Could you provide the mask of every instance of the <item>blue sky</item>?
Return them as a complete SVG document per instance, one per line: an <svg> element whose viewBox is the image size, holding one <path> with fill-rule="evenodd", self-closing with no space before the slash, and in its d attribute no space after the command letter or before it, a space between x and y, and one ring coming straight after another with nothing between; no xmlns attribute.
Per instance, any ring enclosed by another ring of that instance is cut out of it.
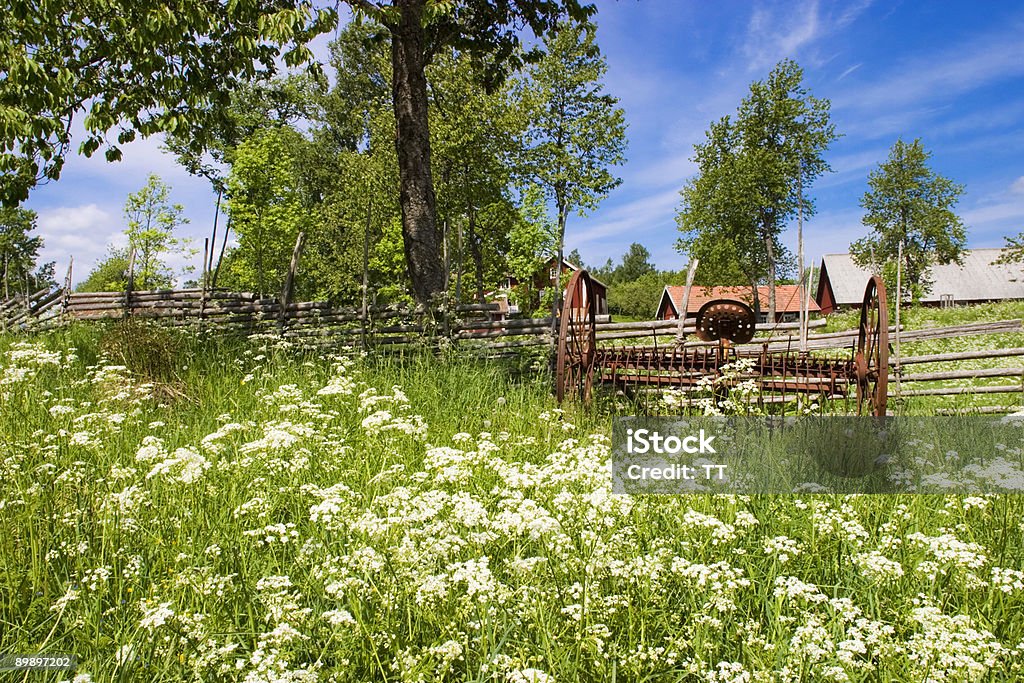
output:
<svg viewBox="0 0 1024 683"><path fill-rule="evenodd" d="M836 129L844 135L826 154L834 170L809 189L819 213L804 224L808 259L846 250L851 241L865 234L859 204L869 172L885 159L896 138L922 138L936 171L967 186L959 208L972 247L1001 246L1003 236L1024 231L1024 5L1018 2L748 2L723 0L713 3L672 0L598 0L598 39L608 61L607 91L620 98L628 124L628 162L617 170L624 182L590 216L569 218L566 249L578 248L589 264L619 258L632 241L644 243L660 268L681 269L687 260L674 249L679 191L696 170L689 158L711 121L735 111L753 81L763 79L780 59L791 56L804 67L806 83L815 96L831 99ZM60 181L37 189L27 205L39 212L46 260L56 260L61 274L73 253L78 281L124 229L121 208L127 194L142 186L149 172L157 173L173 186L172 199L183 204L192 222L185 230L200 246L213 220L214 199L206 182L189 176L159 149L159 140L150 139L127 145L122 163L108 164L101 159L70 158ZM785 238L795 251L795 222Z"/></svg>

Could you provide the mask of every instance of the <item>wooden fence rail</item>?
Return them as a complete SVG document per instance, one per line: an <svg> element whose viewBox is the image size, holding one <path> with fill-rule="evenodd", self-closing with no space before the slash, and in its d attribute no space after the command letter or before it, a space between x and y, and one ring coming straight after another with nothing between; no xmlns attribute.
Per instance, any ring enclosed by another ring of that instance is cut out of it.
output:
<svg viewBox="0 0 1024 683"><path fill-rule="evenodd" d="M392 347L418 342L426 332L441 330L468 352L499 357L525 348L551 346L551 318L499 319L496 304L467 304L453 307L447 316L436 312L429 316L410 306L336 307L325 301L291 302L289 297L262 297L254 293L196 289L88 293L70 292L63 288L42 290L0 302L0 327L5 330L47 329L75 320L106 320L128 317L159 321L174 327L191 327L228 333L267 333L317 346L359 347L365 345ZM1001 367L948 369L905 375L902 367L926 363L953 363L969 360L1023 357L1024 347L891 358L890 393L901 397L1012 393L1024 391L1024 366L1017 364ZM678 321L612 322L608 316L599 316L595 332L600 343L655 343L678 334ZM1024 332L1020 319L901 331L901 344L982 335ZM795 351L799 348L799 322L757 325L760 336L751 343L736 347L742 352ZM857 329L806 335L805 347L810 350L850 349L857 343ZM901 383L936 382L987 378L1022 378L1020 383L969 387L952 385L903 390ZM686 321L683 332L692 335L695 330L693 321ZM688 337L687 346L713 345ZM826 320L810 321L809 328L821 328Z"/></svg>

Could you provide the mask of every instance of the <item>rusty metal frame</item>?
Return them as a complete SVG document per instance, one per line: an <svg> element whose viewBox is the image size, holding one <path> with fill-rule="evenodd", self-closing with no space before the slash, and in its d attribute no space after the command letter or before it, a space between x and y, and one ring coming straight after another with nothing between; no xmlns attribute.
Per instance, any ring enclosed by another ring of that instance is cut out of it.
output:
<svg viewBox="0 0 1024 683"><path fill-rule="evenodd" d="M717 346L654 346L597 347L595 299L589 274L582 269L574 273L568 285L559 323L556 365L556 394L560 402L570 398L589 403L594 384L610 385L636 399L649 389L676 389L687 392L686 405L693 406L692 391L709 377L718 381L726 364L743 358L752 362L751 372L737 381L753 379L758 383L762 402L766 393L778 396L777 400L786 401L793 394L817 395L823 398L849 397L855 390L858 414L886 415L887 406L888 354L888 312L884 282L877 275L870 279L865 291L857 342L848 359L827 358L792 349L770 351L766 342L757 353L741 353L731 344L751 341L753 312L735 302L710 302L701 308L717 315L713 325L702 326L698 320L698 336L707 341L720 341ZM714 381L715 390L728 392L730 382Z"/></svg>

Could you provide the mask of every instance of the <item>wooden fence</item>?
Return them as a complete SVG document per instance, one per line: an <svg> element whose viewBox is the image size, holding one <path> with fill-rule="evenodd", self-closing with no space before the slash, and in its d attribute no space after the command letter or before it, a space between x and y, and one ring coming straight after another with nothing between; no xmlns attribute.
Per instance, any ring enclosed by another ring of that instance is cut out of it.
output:
<svg viewBox="0 0 1024 683"><path fill-rule="evenodd" d="M1024 361L989 367L955 367L967 361L1023 358L1024 346L1007 348L977 349L965 351L911 356L892 355L890 359L889 394L895 397L949 396L1024 393ZM1024 334L1024 320L1012 320L966 324L960 326L901 331L901 343L997 334ZM1005 406L981 406L964 409L945 409L939 412L1004 412ZM923 364L940 364L942 369L914 373L914 367ZM983 380L989 379L1003 380L1002 384L964 384L964 381ZM922 388L913 388L915 383L941 383ZM942 382L956 382L952 387ZM904 388L903 384L910 384L912 388Z"/></svg>
<svg viewBox="0 0 1024 683"><path fill-rule="evenodd" d="M73 320L154 319L173 326L188 325L215 331L247 333L271 332L292 339L329 344L401 344L418 342L427 333L442 334L470 349L499 350L551 344L551 318L501 319L497 304L466 304L453 307L449 313L435 312L428 316L410 306L353 308L333 306L323 301L283 303L282 298L263 298L251 293L191 289L81 293L56 289L37 292L0 303L0 327L6 330L47 329ZM675 336L678 328L678 321L613 322L607 315L597 317L598 340L636 340ZM773 344L791 344L799 327L799 323L781 323L757 328L775 335ZM687 322L684 331L695 332L692 320ZM824 319L811 322L812 328L825 325Z"/></svg>
<svg viewBox="0 0 1024 683"><path fill-rule="evenodd" d="M153 319L171 325L238 334L270 333L307 344L340 347L398 347L419 342L428 334L445 336L461 349L489 356L507 355L520 348L552 345L551 318L500 319L496 304L472 304L457 306L447 314L426 315L410 307L337 307L321 301L287 303L284 298L263 298L251 293L189 289L122 292L77 293L63 288L42 290L0 302L0 329L11 331L51 328L74 320ZM1024 357L1024 347L899 357L891 355L890 395L902 397L1016 393L1024 391L1024 363L994 367L945 369L914 373L912 367L927 363L954 365L970 360ZM598 316L597 339L605 343L659 344L659 339L676 336L678 321L612 322L608 316ZM902 344L941 339L1024 332L1020 319L901 331ZM799 322L758 325L758 332L764 333L754 343L738 346L740 352L798 350ZM808 350L841 350L851 355L857 339L857 330L807 334ZM987 379L1006 378L1012 381L994 385L915 387L915 383ZM808 325L814 329L826 325L824 320L814 320ZM683 331L694 333L694 324L688 320ZM687 346L706 345L690 337ZM665 339L666 346L675 340Z"/></svg>

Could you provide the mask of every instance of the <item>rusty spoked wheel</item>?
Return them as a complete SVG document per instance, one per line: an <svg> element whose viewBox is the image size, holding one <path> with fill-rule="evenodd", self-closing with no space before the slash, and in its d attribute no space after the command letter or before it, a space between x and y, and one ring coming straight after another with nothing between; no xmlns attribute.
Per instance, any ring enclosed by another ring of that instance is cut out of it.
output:
<svg viewBox="0 0 1024 683"><path fill-rule="evenodd" d="M857 349L854 359L857 388L857 411L859 415L868 414L876 416L885 416L887 409L887 393L889 358L888 328L889 324L885 285L880 276L875 275L868 281L861 310Z"/></svg>
<svg viewBox="0 0 1024 683"><path fill-rule="evenodd" d="M584 270L578 270L570 277L560 317L556 365L556 395L559 402L569 399L576 399L586 403L590 401L592 390L596 349L596 305L590 275Z"/></svg>

